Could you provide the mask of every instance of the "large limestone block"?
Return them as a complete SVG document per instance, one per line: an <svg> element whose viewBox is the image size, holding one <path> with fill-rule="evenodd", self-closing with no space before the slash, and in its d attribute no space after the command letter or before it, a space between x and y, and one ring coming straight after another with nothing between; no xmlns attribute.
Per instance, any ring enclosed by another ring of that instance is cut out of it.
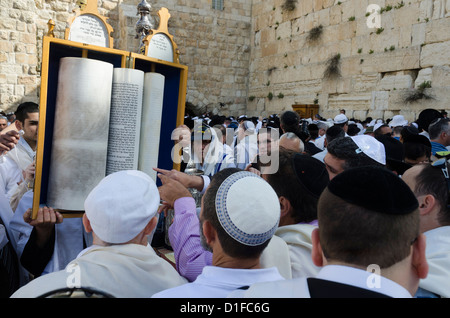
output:
<svg viewBox="0 0 450 318"><path fill-rule="evenodd" d="M391 72L395 71L415 69L420 68L420 64L419 62L421 57L420 52L420 47L416 46L417 47L403 48L399 48L392 51L369 54L364 55L364 61L362 64L362 73L383 72Z"/></svg>
<svg viewBox="0 0 450 318"><path fill-rule="evenodd" d="M365 92L375 90L377 90L377 85L379 81L381 78L381 74L377 72L365 74L358 75L353 77L353 90L356 92Z"/></svg>
<svg viewBox="0 0 450 318"><path fill-rule="evenodd" d="M414 84L416 88L420 86L420 84L421 84L426 81L432 81L432 69L433 68L429 67L420 70Z"/></svg>
<svg viewBox="0 0 450 318"><path fill-rule="evenodd" d="M447 19L443 18L445 19L432 20L428 23L426 23L425 43L429 43L440 42L450 41L450 32L448 32L450 29L450 19L446 18Z"/></svg>
<svg viewBox="0 0 450 318"><path fill-rule="evenodd" d="M359 94L345 94L333 95L329 97L328 104L329 109L343 109L364 111L370 107L372 96L370 93L363 93Z"/></svg>
<svg viewBox="0 0 450 318"><path fill-rule="evenodd" d="M426 35L426 23L418 23L413 25L412 24L411 44L412 46L421 45L424 43L425 43Z"/></svg>
<svg viewBox="0 0 450 318"><path fill-rule="evenodd" d="M450 66L445 65L443 66L434 66L432 69L432 75L431 79L432 85L434 88L441 87L450 87Z"/></svg>
<svg viewBox="0 0 450 318"><path fill-rule="evenodd" d="M450 54L447 52L450 52L450 41L446 42L436 43L430 44L423 46L420 56L420 65L422 68L434 66L439 65L450 65Z"/></svg>
<svg viewBox="0 0 450 318"><path fill-rule="evenodd" d="M381 80L378 86L378 90L394 90L408 88L412 88L413 84L413 80L411 75L407 74L405 75L387 75L381 79Z"/></svg>
<svg viewBox="0 0 450 318"><path fill-rule="evenodd" d="M372 93L370 105L370 109L373 110L387 110L389 105L389 92L387 91L373 91Z"/></svg>
<svg viewBox="0 0 450 318"><path fill-rule="evenodd" d="M367 115L367 117L372 117L374 119L384 119L384 111L382 110L368 110Z"/></svg>

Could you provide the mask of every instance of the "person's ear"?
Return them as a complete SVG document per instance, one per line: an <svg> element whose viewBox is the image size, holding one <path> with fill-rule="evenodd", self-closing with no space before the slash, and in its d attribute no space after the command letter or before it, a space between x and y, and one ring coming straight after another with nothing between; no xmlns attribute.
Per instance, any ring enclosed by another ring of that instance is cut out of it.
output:
<svg viewBox="0 0 450 318"><path fill-rule="evenodd" d="M428 272L429 268L425 252L426 250L426 238L424 234L420 234L413 245L412 258L412 265L416 272L417 276L421 279L423 279L427 277Z"/></svg>
<svg viewBox="0 0 450 318"><path fill-rule="evenodd" d="M19 120L15 120L14 124L15 124L17 130L19 131L23 129L23 125L22 124Z"/></svg>
<svg viewBox="0 0 450 318"><path fill-rule="evenodd" d="M150 235L157 225L158 219L156 216L149 221L147 225L144 229L144 234L146 235Z"/></svg>
<svg viewBox="0 0 450 318"><path fill-rule="evenodd" d="M426 194L428 195L420 196L419 199L419 211L421 216L427 215L428 214L434 209L436 202L436 200L434 196L430 194Z"/></svg>
<svg viewBox="0 0 450 318"><path fill-rule="evenodd" d="M282 196L279 197L280 207L280 218L282 218L288 216L290 212L292 207L290 202L286 197Z"/></svg>
<svg viewBox="0 0 450 318"><path fill-rule="evenodd" d="M82 222L85 229L86 233L88 233L92 232L92 228L90 224L90 222L85 213L84 213L82 218Z"/></svg>
<svg viewBox="0 0 450 318"><path fill-rule="evenodd" d="M215 229L212 225L208 220L205 220L203 223L202 227L204 238L205 236L205 240L208 246L212 247L217 241L217 233Z"/></svg>
<svg viewBox="0 0 450 318"><path fill-rule="evenodd" d="M323 266L324 264L324 257L322 249L320 244L319 233L319 229L317 228L315 229L314 229L311 235L312 245L312 260L314 264L315 265L319 267Z"/></svg>

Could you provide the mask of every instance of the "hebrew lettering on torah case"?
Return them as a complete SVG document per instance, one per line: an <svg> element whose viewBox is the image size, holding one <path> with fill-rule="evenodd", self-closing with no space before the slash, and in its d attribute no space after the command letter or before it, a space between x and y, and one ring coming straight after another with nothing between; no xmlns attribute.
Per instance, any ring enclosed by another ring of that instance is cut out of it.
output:
<svg viewBox="0 0 450 318"><path fill-rule="evenodd" d="M89 22L88 18L80 24L79 32L72 33L76 17L65 39L56 39L51 31L43 40L39 123L33 205L33 217L35 217L40 206L47 205L63 213L65 217L79 217L84 211L84 201L88 194L102 178L115 171L133 169L144 171L158 183L153 167L160 167L164 169L179 169L179 164L172 160L173 147L172 131L184 122L187 76L187 67L177 62L166 61L159 58L112 48L107 25L102 37L100 27L95 27L92 34L86 34L83 24ZM81 13L90 12L88 4Z"/></svg>

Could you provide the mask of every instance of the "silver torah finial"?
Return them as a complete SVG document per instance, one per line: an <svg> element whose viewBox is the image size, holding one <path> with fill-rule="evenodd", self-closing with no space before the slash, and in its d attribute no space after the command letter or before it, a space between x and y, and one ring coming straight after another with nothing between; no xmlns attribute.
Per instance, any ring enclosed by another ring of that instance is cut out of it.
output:
<svg viewBox="0 0 450 318"><path fill-rule="evenodd" d="M144 39L146 35L148 35L151 29L154 29L154 25L151 20L152 20L151 15L150 17L151 5L145 0L143 0L138 4L137 9L137 15L141 15L135 26L136 34L136 38L140 38L139 52L143 52L142 51L144 45L143 40Z"/></svg>

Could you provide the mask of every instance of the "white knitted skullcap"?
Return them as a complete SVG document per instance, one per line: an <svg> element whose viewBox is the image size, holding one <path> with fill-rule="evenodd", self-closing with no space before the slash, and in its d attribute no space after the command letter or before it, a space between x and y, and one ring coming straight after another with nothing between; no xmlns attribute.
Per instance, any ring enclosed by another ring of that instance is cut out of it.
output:
<svg viewBox="0 0 450 318"><path fill-rule="evenodd" d="M265 180L253 173L246 171L241 171L233 174L223 181L217 192L215 203L217 216L222 226L229 235L237 241L245 245L252 246L261 245L272 237L278 226L280 215L280 206L278 197L274 190Z"/></svg>

